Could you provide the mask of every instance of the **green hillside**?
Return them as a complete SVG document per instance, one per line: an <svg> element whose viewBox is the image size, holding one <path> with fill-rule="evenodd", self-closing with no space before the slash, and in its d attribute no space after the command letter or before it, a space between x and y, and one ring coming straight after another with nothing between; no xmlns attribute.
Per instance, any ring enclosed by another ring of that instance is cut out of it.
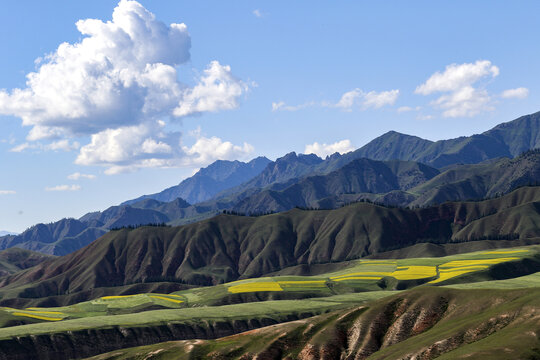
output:
<svg viewBox="0 0 540 360"><path fill-rule="evenodd" d="M54 296L60 304L92 298L98 295L114 295L110 293L99 293L100 289L118 286L132 287L136 285L146 288L160 286L163 293L199 285L212 285L245 278L258 277L296 266L300 272L303 266L347 261L421 244L460 244L461 252L469 250L468 242L501 240L504 247L532 243L540 236L540 206L540 187L523 187L503 197L479 202L452 202L421 209L388 208L368 203L358 203L335 210L323 211L310 211L295 209L288 212L258 217L223 215L197 223L178 227L144 227L132 230L126 229L110 232L86 247L69 255L39 265L33 268L0 279L1 304L11 305L14 298L21 304L27 301Z"/></svg>
<svg viewBox="0 0 540 360"><path fill-rule="evenodd" d="M540 329L538 321L531 315L539 305L540 273L529 274L540 269L540 245L485 251L435 258L413 258L397 260L359 260L345 264L339 270L313 276L279 276L241 280L216 286L196 288L167 294L154 293L108 296L61 307L0 308L0 357L8 355L10 359L23 359L28 356L61 359L93 355L114 350L114 353L99 355L96 359L137 359L160 353L159 359L250 358L254 357L304 359L310 354L333 354L331 358L343 356L379 358L400 358L409 353L432 359L434 355L473 354L481 359L497 355L496 349L503 347L516 358L533 354L539 338L527 335ZM138 345L147 345L141 348L119 349ZM162 341L185 339L171 343ZM524 271L530 275L519 276ZM415 289L395 291L411 287Z"/></svg>

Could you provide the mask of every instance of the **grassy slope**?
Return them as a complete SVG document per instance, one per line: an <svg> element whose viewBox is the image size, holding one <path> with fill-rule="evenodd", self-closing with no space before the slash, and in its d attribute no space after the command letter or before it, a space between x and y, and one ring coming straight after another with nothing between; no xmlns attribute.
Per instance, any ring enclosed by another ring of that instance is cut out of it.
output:
<svg viewBox="0 0 540 360"><path fill-rule="evenodd" d="M445 359L455 359L459 357L479 359L534 359L540 342L536 335L540 329L536 310L540 307L539 290L456 290L428 288L411 290L368 304L363 308L355 307L303 320L286 323L215 340L178 341L120 350L94 357L93 360L119 359L248 359L257 357L267 359L293 359L344 358L395 359L416 357L424 359L440 358Z"/></svg>

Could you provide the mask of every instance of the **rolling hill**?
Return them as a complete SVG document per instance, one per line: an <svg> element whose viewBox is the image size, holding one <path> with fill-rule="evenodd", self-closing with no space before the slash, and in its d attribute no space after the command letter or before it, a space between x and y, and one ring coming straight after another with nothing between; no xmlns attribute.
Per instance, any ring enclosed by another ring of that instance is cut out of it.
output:
<svg viewBox="0 0 540 360"><path fill-rule="evenodd" d="M250 277L257 277L294 266L341 262L424 243L443 244L461 243L460 251L468 251L467 243L488 240L501 240L501 246L513 246L535 242L540 235L540 187L523 187L503 197L479 202L452 202L421 209L388 208L368 203L359 203L334 210L307 211L296 209L282 213L257 217L222 215L196 223L179 227L144 227L133 230L126 229L110 232L84 248L73 253L41 264L31 269L0 279L0 293L4 302L9 298L41 298L53 295L80 294L79 300L92 294L93 289L134 284L164 283L169 282L192 285L210 285Z"/></svg>

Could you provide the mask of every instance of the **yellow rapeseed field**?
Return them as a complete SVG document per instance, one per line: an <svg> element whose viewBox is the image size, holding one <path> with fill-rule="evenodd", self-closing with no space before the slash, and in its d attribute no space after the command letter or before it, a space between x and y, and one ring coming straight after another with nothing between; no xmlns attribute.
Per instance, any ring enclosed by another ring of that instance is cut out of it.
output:
<svg viewBox="0 0 540 360"><path fill-rule="evenodd" d="M461 267L470 266L487 265L491 265L519 259L515 257L505 257L503 258L484 259L472 260L457 260L448 262L440 265L439 267L440 269Z"/></svg>
<svg viewBox="0 0 540 360"><path fill-rule="evenodd" d="M135 296L137 295L122 295L124 296L118 295L120 296L106 296L99 298L102 300L110 300L126 298Z"/></svg>
<svg viewBox="0 0 540 360"><path fill-rule="evenodd" d="M252 282L236 285L231 286L228 288L228 292L233 293L255 292L260 291L283 291L282 287L277 282L271 281L266 281L264 282Z"/></svg>
<svg viewBox="0 0 540 360"><path fill-rule="evenodd" d="M400 266L390 275L398 280L413 280L426 278L433 277L437 275L436 266Z"/></svg>
<svg viewBox="0 0 540 360"><path fill-rule="evenodd" d="M156 295L149 295L149 297L158 299L165 300L176 303L180 303L184 302L183 300L173 299L172 299L168 297Z"/></svg>
<svg viewBox="0 0 540 360"><path fill-rule="evenodd" d="M382 276L349 276L347 277L337 278L333 280L336 281L340 281L359 280L378 280L382 279Z"/></svg>
<svg viewBox="0 0 540 360"><path fill-rule="evenodd" d="M430 283L438 283L465 274L483 270L492 265L519 259L515 257L503 257L499 258L470 260L457 260L448 262L440 265L439 268L439 278L429 282ZM486 252L483 254L497 254L521 252L526 250L517 250L513 251Z"/></svg>

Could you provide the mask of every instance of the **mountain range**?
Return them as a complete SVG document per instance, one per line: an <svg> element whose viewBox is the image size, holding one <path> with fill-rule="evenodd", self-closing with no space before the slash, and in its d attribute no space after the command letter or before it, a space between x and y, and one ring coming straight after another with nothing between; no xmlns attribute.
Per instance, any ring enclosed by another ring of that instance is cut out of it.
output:
<svg viewBox="0 0 540 360"><path fill-rule="evenodd" d="M314 155L290 153L273 161L260 157L246 163L238 161L217 161L179 184L156 194L145 195L99 212L89 213L78 219L64 219L51 224L38 224L17 235L0 236L0 249L18 247L56 255L65 255L90 243L111 229L146 224L166 223L172 225L181 225L209 218L225 210L237 213L256 214L285 211L298 207L332 209L352 202L367 200L394 206L422 207L453 200L479 199L504 194L520 186L536 183L540 172L540 155L536 151L526 152L540 146L540 112L501 124L482 134L435 142L395 132L386 133L357 150L342 155L337 153L322 159Z"/></svg>

